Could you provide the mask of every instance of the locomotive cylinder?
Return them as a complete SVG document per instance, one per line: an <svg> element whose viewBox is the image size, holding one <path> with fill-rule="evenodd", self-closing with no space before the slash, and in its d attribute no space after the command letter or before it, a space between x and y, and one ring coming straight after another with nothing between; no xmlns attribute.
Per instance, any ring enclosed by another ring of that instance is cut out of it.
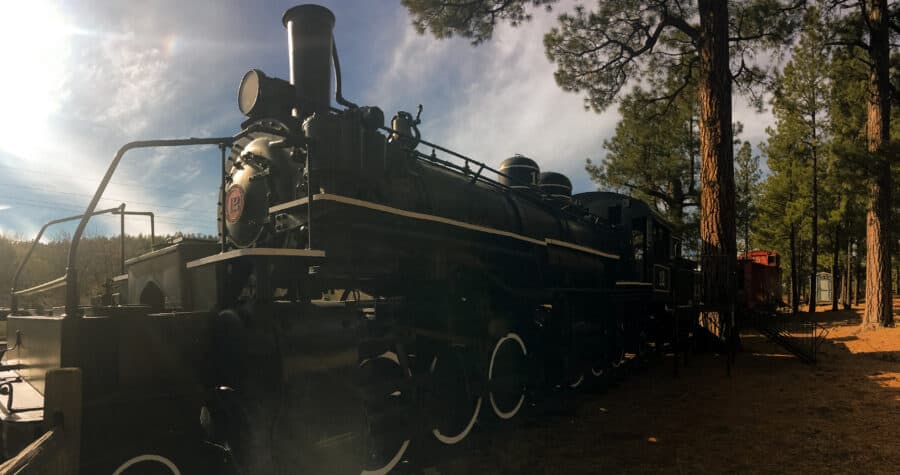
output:
<svg viewBox="0 0 900 475"><path fill-rule="evenodd" d="M334 15L329 9L318 5L307 4L293 7L284 13L283 23L288 33L290 69L290 83L295 87L299 109L294 111L294 115L304 118L315 112L326 112L331 102L331 79L332 63Z"/></svg>

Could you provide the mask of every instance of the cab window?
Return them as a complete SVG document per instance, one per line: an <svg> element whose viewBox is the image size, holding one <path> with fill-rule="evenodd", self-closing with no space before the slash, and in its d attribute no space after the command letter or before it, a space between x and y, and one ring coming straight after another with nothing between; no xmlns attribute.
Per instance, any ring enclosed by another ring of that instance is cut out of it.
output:
<svg viewBox="0 0 900 475"><path fill-rule="evenodd" d="M671 259L671 253L670 231L656 222L654 222L653 233L653 237L654 257L657 263L662 263Z"/></svg>
<svg viewBox="0 0 900 475"><path fill-rule="evenodd" d="M646 222L645 218L635 218L632 222L632 254L635 277L637 281L644 281L646 274L644 269L646 260Z"/></svg>

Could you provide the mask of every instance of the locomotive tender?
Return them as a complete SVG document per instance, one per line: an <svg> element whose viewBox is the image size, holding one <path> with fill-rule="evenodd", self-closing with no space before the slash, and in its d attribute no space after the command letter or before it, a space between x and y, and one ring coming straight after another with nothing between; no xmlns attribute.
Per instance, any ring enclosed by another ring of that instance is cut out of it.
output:
<svg viewBox="0 0 900 475"><path fill-rule="evenodd" d="M415 457L417 449L461 444L476 427L513 419L543 394L573 387L607 374L627 359L677 339L676 323L697 321L693 263L682 258L671 227L643 202L611 192L572 194L569 179L557 173L541 173L537 162L517 154L496 169L421 139L418 116L399 111L388 128L378 107L360 107L343 99L332 12L319 5L300 5L283 14L290 45L290 82L253 70L245 74L237 103L247 119L235 137L135 142L118 153L75 233L66 275L47 284L13 292L13 299L65 284L67 304L63 315L36 317L13 313L8 321L11 344L0 392L11 396L1 407L5 456L11 456L41 428L48 369L78 366L84 375L79 469L84 473L120 473L155 467L165 473L387 473ZM78 239L124 153L133 147L219 144L223 162L218 243L185 240L129 260L127 275L115 278L122 286L120 306L80 307L74 265ZM340 289L337 302L321 299L331 289ZM335 76L337 109L331 106L332 71Z"/></svg>

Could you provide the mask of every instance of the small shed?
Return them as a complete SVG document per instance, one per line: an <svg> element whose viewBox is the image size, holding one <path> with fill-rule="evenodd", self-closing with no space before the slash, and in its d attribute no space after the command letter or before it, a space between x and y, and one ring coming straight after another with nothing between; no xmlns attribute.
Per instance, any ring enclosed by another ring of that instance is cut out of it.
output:
<svg viewBox="0 0 900 475"><path fill-rule="evenodd" d="M816 303L828 303L832 302L833 292L833 277L831 273L825 272L820 272L816 274Z"/></svg>

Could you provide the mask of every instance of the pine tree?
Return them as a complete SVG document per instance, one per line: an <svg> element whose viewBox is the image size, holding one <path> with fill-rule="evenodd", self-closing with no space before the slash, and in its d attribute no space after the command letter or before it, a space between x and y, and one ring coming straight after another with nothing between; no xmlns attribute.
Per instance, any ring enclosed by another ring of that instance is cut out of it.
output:
<svg viewBox="0 0 900 475"><path fill-rule="evenodd" d="M807 15L802 36L782 74L776 78L773 106L779 132L790 136L797 141L795 151L805 158L809 164L811 181L810 191L811 239L810 273L809 277L810 293L809 311L814 314L817 297L817 275L819 243L818 231L819 217L819 162L822 156L828 128L827 111L830 85L823 71L829 60L821 33L822 27L817 9L810 9Z"/></svg>
<svg viewBox="0 0 900 475"><path fill-rule="evenodd" d="M768 140L762 149L767 158L767 164L771 172L764 182L759 202L759 213L755 228L757 238L763 246L788 257L785 267L789 274L790 300L792 315L799 311L800 292L802 285L800 281L801 267L800 257L804 232L804 228L810 205L810 170L796 136L796 128L783 126L779 123L778 128L767 128Z"/></svg>
<svg viewBox="0 0 900 475"><path fill-rule="evenodd" d="M695 101L690 98L681 98L669 105L661 102L648 101L652 95L647 91L637 88L623 98L619 108L622 118L616 127L616 134L603 144L608 153L600 164L587 160L586 168L592 179L606 189L620 190L651 203L675 225L676 232L685 238L685 252L689 254L696 252L695 244L700 235L695 212L699 205L699 198L697 186L697 121Z"/></svg>
<svg viewBox="0 0 900 475"><path fill-rule="evenodd" d="M579 6L571 13L559 16L559 25L546 35L544 41L548 57L557 64L556 81L564 90L585 93L586 106L599 111L611 106L628 80L664 77L672 71L681 71L682 85L662 100L672 100L696 78L699 115L701 203L700 226L705 303L713 310L711 317L715 319L734 302L735 283L732 269L736 258L731 94L734 79L741 90L760 80L763 72L751 61L761 47L780 46L793 29L795 16L805 2L800 0L788 4L779 0L699 0L695 3L672 0L598 2L596 10L590 12ZM414 23L420 31L430 30L438 37L459 33L478 42L489 38L497 20L520 21L527 19L524 6L549 4L542 0L494 0L483 2L458 2L451 0L402 0L414 17ZM734 73L729 69L732 59L741 66Z"/></svg>
<svg viewBox="0 0 900 475"><path fill-rule="evenodd" d="M762 174L759 165L759 156L753 155L751 146L749 142L743 142L736 156L735 164L736 198L736 220L737 228L741 235L741 239L745 253L749 253L751 249L751 226L758 216L759 186Z"/></svg>
<svg viewBox="0 0 900 475"><path fill-rule="evenodd" d="M837 257L833 255L832 267L844 269L840 274L842 302L847 309L854 300L855 293L853 287L858 261L853 260L853 245L862 243L865 227L864 215L865 203L865 165L867 161L865 138L865 121L866 73L861 64L849 56L847 51L835 50L826 71L831 85L828 108L830 144L828 154L828 169L823 181L823 188L826 196L831 198L828 206L831 210L827 219L830 234L834 235L832 248L841 247L845 254L842 266L834 264ZM858 245L859 250L864 250L863 246Z"/></svg>
<svg viewBox="0 0 900 475"><path fill-rule="evenodd" d="M847 48L849 56L857 58L865 65L867 74L866 103L866 148L868 155L866 170L868 194L866 208L866 304L862 324L863 328L893 325L890 251L892 246L891 231L891 213L893 180L891 170L892 153L890 144L892 91L890 72L891 68L890 45L891 36L899 33L896 5L893 12L888 11L888 0L861 0L850 2L843 0L827 0L825 11L831 13L830 24L834 37L828 44Z"/></svg>

